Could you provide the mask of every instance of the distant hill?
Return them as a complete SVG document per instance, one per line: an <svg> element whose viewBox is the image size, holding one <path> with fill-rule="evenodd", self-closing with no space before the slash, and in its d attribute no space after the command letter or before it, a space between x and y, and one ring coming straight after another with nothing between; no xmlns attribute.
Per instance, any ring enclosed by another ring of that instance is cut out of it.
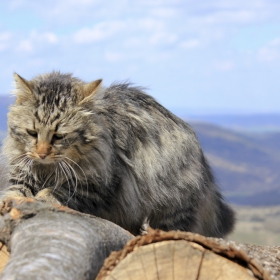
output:
<svg viewBox="0 0 280 280"><path fill-rule="evenodd" d="M237 195L229 197L229 201L235 204L241 205L260 206L265 206L280 205L280 188L278 188L278 189L266 191L259 193L258 193L251 195Z"/></svg>
<svg viewBox="0 0 280 280"><path fill-rule="evenodd" d="M280 157L279 152L280 154L280 132L276 132L272 133L267 133L255 134L253 140L260 145L263 145L269 151L274 154L277 153Z"/></svg>
<svg viewBox="0 0 280 280"><path fill-rule="evenodd" d="M215 173L218 182L221 187L226 193L229 201L236 203L255 205L280 204L280 197L277 189L280 189L280 146L279 144L280 134L267 134L255 136L245 135L213 125L202 123L190 123L196 132L207 157ZM266 202L260 203L266 199Z"/></svg>
<svg viewBox="0 0 280 280"><path fill-rule="evenodd" d="M279 131L280 133L280 114L261 114L239 115L214 114L212 115L190 115L184 118L195 122L205 122L217 125L229 129L239 131L248 132L248 131L252 132ZM183 116L182 112L180 116Z"/></svg>

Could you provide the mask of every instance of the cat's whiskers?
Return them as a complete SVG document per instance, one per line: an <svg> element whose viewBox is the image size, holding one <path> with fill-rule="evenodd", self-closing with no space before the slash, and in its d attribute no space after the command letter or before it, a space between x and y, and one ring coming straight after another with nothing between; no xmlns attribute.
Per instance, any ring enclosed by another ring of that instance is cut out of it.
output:
<svg viewBox="0 0 280 280"><path fill-rule="evenodd" d="M23 175L23 177L22 178L24 183L26 182L26 178L27 178L29 173L30 173L30 168L33 162L33 160L29 158L28 157L25 163L25 165L22 169L22 173L24 172L24 177ZM25 168L29 171L27 172L25 172L24 171L24 170Z"/></svg>
<svg viewBox="0 0 280 280"><path fill-rule="evenodd" d="M32 152L27 152L26 155L31 159L35 159L36 158Z"/></svg>
<svg viewBox="0 0 280 280"><path fill-rule="evenodd" d="M19 168L20 170L24 169L22 168L22 163L24 163L23 167L25 166L24 160L25 161L27 161L28 157L26 156L22 158L20 160L14 164L9 165L13 168L9 171L14 172L16 168Z"/></svg>
<svg viewBox="0 0 280 280"><path fill-rule="evenodd" d="M68 166L67 166L63 160L62 159L61 163L63 166L65 171L68 175L68 177L70 180L72 184L72 185L76 185L73 178L72 173Z"/></svg>
<svg viewBox="0 0 280 280"><path fill-rule="evenodd" d="M10 169L12 165L13 164L9 165L3 164L4 166L5 167L1 169L1 177L4 176L5 172L6 172L10 173L11 171L12 170L13 170L17 167L15 167L12 169ZM13 158L11 162L12 162L19 158L26 156L26 154L22 154L18 156L14 158ZM4 159L6 160L5 156L2 155L0 156L1 160Z"/></svg>
<svg viewBox="0 0 280 280"><path fill-rule="evenodd" d="M61 162L63 161L72 171L75 177L77 177L77 181L80 181L81 183L82 188L84 186L83 182L80 178L77 172L73 166L66 160L68 160L73 163L73 165L78 167L81 172L82 173L85 180L87 191L87 195L86 195L88 198L88 181L85 173L79 164L77 163L73 160L66 156L60 155L56 155L55 157L56 159L60 159L60 163ZM82 190L82 197L83 195L83 188ZM71 172L71 176L72 178L72 174Z"/></svg>
<svg viewBox="0 0 280 280"><path fill-rule="evenodd" d="M61 162L65 168L66 172L67 170L69 175L70 175L71 181L73 183L74 189L72 194L69 198L67 202L67 203L72 199L76 192L78 185L78 179L75 171L66 161L62 160ZM72 174L72 172L75 177L75 184L74 182Z"/></svg>
<svg viewBox="0 0 280 280"><path fill-rule="evenodd" d="M69 192L69 198L71 194L71 186L67 176L67 174L64 169L64 165L63 167L62 162L58 162L59 165L65 177L68 184L68 190L69 188L68 194Z"/></svg>
<svg viewBox="0 0 280 280"><path fill-rule="evenodd" d="M41 189L43 189L45 185L50 178L53 174L55 171L53 170L54 171L50 172L48 176L45 180L42 186L41 185Z"/></svg>
<svg viewBox="0 0 280 280"><path fill-rule="evenodd" d="M62 180L60 180L61 170L60 171L61 167L60 167L58 162L55 162L55 167L56 165L55 170L55 186L52 192L54 192L58 186L58 190L60 188L62 184L59 185L60 182L62 182Z"/></svg>
<svg viewBox="0 0 280 280"><path fill-rule="evenodd" d="M18 156L17 156L14 158L12 158L11 162L13 162L18 159L22 157L26 157L27 155L27 153L23 153L25 154L22 154Z"/></svg>
<svg viewBox="0 0 280 280"><path fill-rule="evenodd" d="M77 163L73 160L66 156L63 156L64 158L70 161L80 169L83 174L83 176L84 176L87 188L87 198L88 196L88 181L85 173L79 164ZM69 162L68 165L70 165Z"/></svg>
<svg viewBox="0 0 280 280"><path fill-rule="evenodd" d="M34 160L32 159L28 159L28 160L26 164L26 165L29 170L29 172L31 168Z"/></svg>
<svg viewBox="0 0 280 280"><path fill-rule="evenodd" d="M18 185L20 181L24 181L22 182L25 183L27 178L28 178L28 182L30 185L30 176L27 176L31 173L31 169L34 162L34 158L30 158L30 152L28 152L23 154L22 154L11 159L14 164L9 165L11 166L10 173L13 174Z"/></svg>
<svg viewBox="0 0 280 280"><path fill-rule="evenodd" d="M77 187L78 181L82 181L79 179L79 177L77 173L73 167L65 160L62 160L65 165L69 168L70 168L70 169L75 177L76 185Z"/></svg>
<svg viewBox="0 0 280 280"><path fill-rule="evenodd" d="M30 174L32 171L31 170L34 160L32 159L30 159L30 162L28 167L29 169ZM32 184L31 175L30 177L29 175L28 180L28 182L31 186Z"/></svg>
<svg viewBox="0 0 280 280"><path fill-rule="evenodd" d="M30 176L27 175L29 175L31 173L31 169L34 161L33 159L28 158L28 160L26 164L28 171L27 173L26 171L26 174L24 178L24 183L27 176L29 176L28 177L29 181L30 184Z"/></svg>
<svg viewBox="0 0 280 280"><path fill-rule="evenodd" d="M53 158L61 160L56 163L58 164L60 168L56 171L56 176L59 177L59 173L60 169L63 173L68 183L69 188L71 189L70 185L70 181L73 188L72 194L73 195L69 196L68 202L72 199L76 192L78 187L78 183L79 181L81 182L81 186L83 186L83 182L80 178L79 174L77 172L67 160L67 159L75 165L80 169L86 182L87 186L87 198L88 196L88 184L86 176L84 172L80 166L74 161L67 157L61 155L57 155ZM83 191L83 187L82 190L82 196L84 195Z"/></svg>
<svg viewBox="0 0 280 280"><path fill-rule="evenodd" d="M67 175L68 180L71 184L72 187L73 185L75 190L75 183L73 179L72 174L68 167L67 167L63 161L61 161L61 165L63 166L64 170Z"/></svg>
<svg viewBox="0 0 280 280"><path fill-rule="evenodd" d="M54 163L55 167L54 171L55 173L55 178L54 179L55 185L52 191L53 193L55 191L57 184L58 181L59 183L58 168L57 162Z"/></svg>
<svg viewBox="0 0 280 280"><path fill-rule="evenodd" d="M11 164L11 166L15 166L19 167L22 163L24 161L28 159L27 155L26 157L25 155L24 157L20 159L16 162L13 164Z"/></svg>
<svg viewBox="0 0 280 280"><path fill-rule="evenodd" d="M16 163L13 164L10 164L10 166L6 165L8 166L5 166L5 170L7 168L12 168L9 171L9 172L13 172L17 167L21 167L19 165L21 164L23 160L27 158L26 154L22 154L18 156L11 160L13 161L10 162L14 162ZM19 159L19 161L15 162L16 160Z"/></svg>
<svg viewBox="0 0 280 280"><path fill-rule="evenodd" d="M19 184L19 181L22 180L25 182L25 180L28 174L28 172L25 172L24 169L29 167L28 163L30 163L30 157L29 159L26 155L25 157L15 164L13 169L12 172L13 172L17 169L15 168L19 168L19 170L17 174L17 184ZM23 178L22 175L22 174L24 174ZM32 165L32 162L31 163Z"/></svg>

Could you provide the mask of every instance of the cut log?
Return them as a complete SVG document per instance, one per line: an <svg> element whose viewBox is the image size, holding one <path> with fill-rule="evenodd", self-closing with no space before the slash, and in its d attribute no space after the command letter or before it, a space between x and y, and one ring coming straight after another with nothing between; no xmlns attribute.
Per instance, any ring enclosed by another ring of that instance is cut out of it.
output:
<svg viewBox="0 0 280 280"><path fill-rule="evenodd" d="M0 210L0 241L7 245L8 249L11 253L8 262L1 275L1 279L94 279L101 267L105 258L114 250L120 250L133 235L116 225L108 221L95 217L74 211L66 207L56 206L30 199L8 199L4 201Z"/></svg>
<svg viewBox="0 0 280 280"><path fill-rule="evenodd" d="M0 241L0 274L1 274L5 267L9 259L9 255L10 255L8 251L7 252L7 247L2 243Z"/></svg>
<svg viewBox="0 0 280 280"><path fill-rule="evenodd" d="M129 279L140 280L152 280L156 279L161 280L177 280L181 279L198 280L225 279L229 280L242 279L246 280L258 279L262 279L266 280L271 279L264 269L252 259L243 251L231 246L223 245L209 238L196 234L176 231L166 232L150 229L148 235L135 238L129 241L123 249L118 252L113 252L106 260L96 279L99 280L124 280Z"/></svg>
<svg viewBox="0 0 280 280"><path fill-rule="evenodd" d="M123 280L128 279L197 279L201 280L222 279L280 279L280 247L275 246L269 247L244 244L239 244L221 239L208 238L195 234L176 231L166 232L150 229L147 235L135 237L123 229L108 221L95 217L77 212L66 207L56 206L33 200L33 199L6 199L0 208L0 239L2 243L0 253L0 268L4 269L0 279L94 279L99 271L97 279ZM8 259L7 248L12 253ZM110 254L102 268L103 260Z"/></svg>

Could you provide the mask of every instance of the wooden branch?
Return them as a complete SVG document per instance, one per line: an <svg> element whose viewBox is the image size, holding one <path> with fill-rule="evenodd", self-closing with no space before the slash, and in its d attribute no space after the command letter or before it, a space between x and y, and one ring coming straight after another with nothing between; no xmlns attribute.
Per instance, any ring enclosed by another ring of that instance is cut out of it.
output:
<svg viewBox="0 0 280 280"><path fill-rule="evenodd" d="M231 280L240 279L260 279L267 280L272 279L270 276L256 260L251 258L246 252L235 246L225 244L225 240L219 239L207 238L198 234L175 231L166 232L150 229L148 235L136 237L128 242L124 248L118 252L113 252L106 260L96 279L97 280L120 280L132 279L136 280L151 279L167 280L179 279L200 280L223 279ZM270 274L276 279L277 275Z"/></svg>
<svg viewBox="0 0 280 280"><path fill-rule="evenodd" d="M239 244L221 239L209 238L196 234L176 231L166 232L150 229L147 235L134 237L123 229L108 221L95 217L77 212L66 207L52 205L30 199L6 199L0 208L0 241L6 245L11 254L9 260L5 246L0 245L0 273L3 265L8 261L0 279L95 279L96 275L98 280L155 279L194 279L198 280L225 279L280 279L280 246L269 247L244 244ZM110 256L106 260L101 270L100 269L107 256Z"/></svg>
<svg viewBox="0 0 280 280"><path fill-rule="evenodd" d="M9 259L10 254L9 253L7 250L6 244L5 246L4 244L0 242L0 274L1 274L5 267Z"/></svg>
<svg viewBox="0 0 280 280"><path fill-rule="evenodd" d="M105 258L114 250L119 250L134 236L116 225L108 221L95 217L74 211L66 207L56 206L30 199L8 199L4 201L0 210L0 241L7 245L8 249L11 253L10 258L0 278L4 279L94 279L101 267Z"/></svg>

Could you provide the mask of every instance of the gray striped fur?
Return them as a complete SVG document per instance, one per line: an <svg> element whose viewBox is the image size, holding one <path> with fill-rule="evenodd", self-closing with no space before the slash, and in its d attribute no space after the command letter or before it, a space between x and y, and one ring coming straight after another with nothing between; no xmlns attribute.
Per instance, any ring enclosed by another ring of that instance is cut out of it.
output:
<svg viewBox="0 0 280 280"><path fill-rule="evenodd" d="M16 94L17 100L10 108L8 119L9 134L4 142L3 151L8 158L10 166L10 186L2 196L32 196L39 199L62 204L82 212L96 215L114 222L133 233L138 234L146 220L151 227L166 230L176 229L195 232L208 236L223 237L232 230L234 223L234 214L221 195L194 132L189 125L164 108L140 88L132 86L128 83L114 84L107 88L101 87L101 80L87 84L71 75L54 72L38 76L29 82L15 73Z"/></svg>

